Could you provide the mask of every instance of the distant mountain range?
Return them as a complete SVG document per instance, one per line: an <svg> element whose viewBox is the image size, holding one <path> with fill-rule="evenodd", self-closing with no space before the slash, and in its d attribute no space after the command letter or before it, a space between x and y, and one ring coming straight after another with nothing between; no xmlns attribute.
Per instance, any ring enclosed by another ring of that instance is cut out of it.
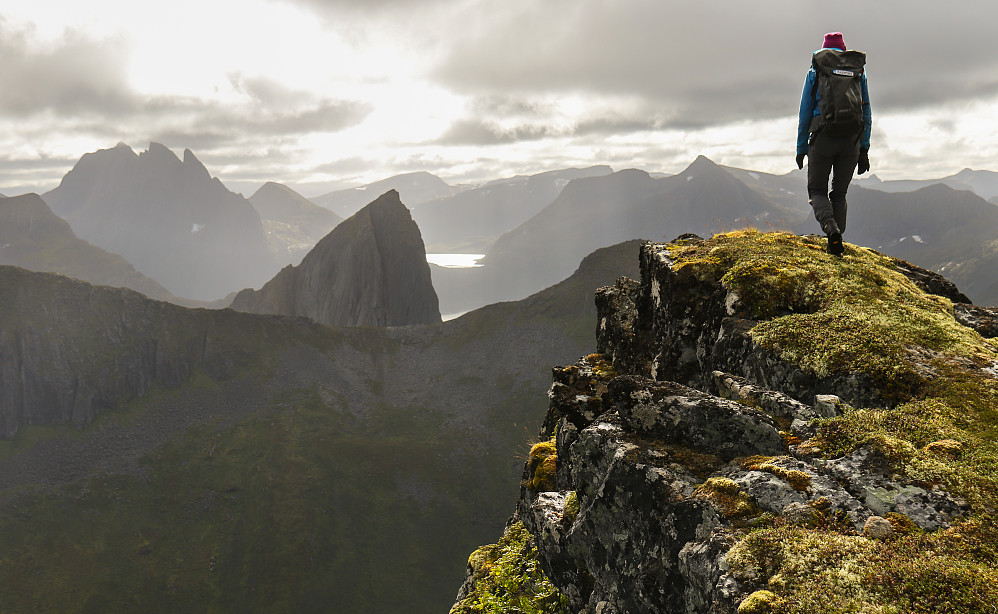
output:
<svg viewBox="0 0 998 614"><path fill-rule="evenodd" d="M958 190L969 190L986 200L991 201L998 196L998 172L968 169L964 169L958 173L940 179L920 180L898 180L884 181L873 175L868 178L857 178L857 184L865 188L889 192L909 192L936 184L943 184Z"/></svg>
<svg viewBox="0 0 998 614"><path fill-rule="evenodd" d="M702 155L679 175L656 178L641 170L626 170L607 175L572 180L551 204L519 226L501 236L486 253L482 268L469 271L434 270L443 312L447 313L475 307L492 302L520 298L547 286L568 274L586 251L632 239L671 239L685 233L710 234L717 231L746 225L787 227L802 216L803 209L791 210L783 203L769 200Z"/></svg>
<svg viewBox="0 0 998 614"><path fill-rule="evenodd" d="M481 186L424 203L413 210L413 216L420 228L429 252L483 252L502 234L519 226L552 202L572 179L608 175L613 171L607 166L595 166L589 168L552 171L530 176L522 176L493 181Z"/></svg>
<svg viewBox="0 0 998 614"><path fill-rule="evenodd" d="M760 228L791 229L803 233L820 233L807 200L805 173L797 171L782 176L720 166L701 156L679 175L657 178L636 169L571 181L551 204L516 228L497 239L481 262L484 266L474 269L432 269L443 313L454 313L502 300L514 300L547 285L571 269L571 263L582 251L629 239L668 240L687 232L703 235L747 225ZM966 186L987 194L991 180L998 175L984 171L965 171L957 175L965 185L959 190L928 181L929 191L894 193L864 189L862 181L853 186L849 193L850 213L846 241L877 248L890 255L909 259L915 264L948 275L978 304L998 304L998 287L990 270L998 248L998 209Z"/></svg>
<svg viewBox="0 0 998 614"><path fill-rule="evenodd" d="M269 250L259 215L245 198L226 189L218 179L212 177L190 150L185 150L183 162L163 145L151 143L147 151L137 154L125 144L85 155L63 179L59 187L42 196L52 210L68 221L78 236L108 251L122 255L139 271L157 281L177 296L202 300L215 300L235 290L257 286L271 277L279 268Z"/></svg>
<svg viewBox="0 0 998 614"><path fill-rule="evenodd" d="M426 251L486 253L477 269L430 269L441 312L454 314L495 302L522 298L563 278L590 250L630 239L668 239L686 232L704 234L745 225L817 232L807 201L804 172L775 175L717 165L701 156L679 175L660 176L633 169L613 173L607 166L562 170L498 180L479 186L452 186L427 172L411 173L309 199L276 182L265 184L247 200L226 190L188 150L181 161L163 146L152 143L148 151L138 155L125 145L85 155L57 189L43 196L57 213L67 219L79 237L128 259L137 270L179 296L216 299L238 290L260 287L274 276L281 265L296 264L342 220L334 210L350 216L390 188L398 190L418 225ZM909 189L944 184L969 194L998 200L998 173L967 170L939 180L910 182L857 178L851 193L853 214L845 240L870 241L893 255L912 258L915 264L937 270L943 267L977 302L998 303L998 294L985 270L991 258L988 220L969 199L955 199L984 230L937 236L931 204L904 211L887 196L896 193L903 202ZM907 219L903 224L883 216L863 217L867 201L875 210L881 201ZM933 237L933 250L902 245L905 236ZM961 212L953 208L950 227L962 229Z"/></svg>
<svg viewBox="0 0 998 614"><path fill-rule="evenodd" d="M316 245L297 267L288 266L259 290L245 289L237 295L231 305L233 309L255 313L308 317L317 322L333 326L399 326L441 322L438 300L432 285L424 247L418 228L395 190L390 190L339 225Z"/></svg>
<svg viewBox="0 0 998 614"><path fill-rule="evenodd" d="M463 188L451 186L438 177L427 172L414 172L395 176L366 185L332 192L311 198L312 202L328 209L344 218L349 217L376 198L389 190L396 190L411 209L427 201L449 196L460 191Z"/></svg>

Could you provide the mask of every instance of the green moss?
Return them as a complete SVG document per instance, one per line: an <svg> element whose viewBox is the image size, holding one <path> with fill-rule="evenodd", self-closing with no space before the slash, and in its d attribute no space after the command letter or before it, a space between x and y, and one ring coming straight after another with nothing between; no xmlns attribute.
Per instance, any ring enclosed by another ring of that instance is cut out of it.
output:
<svg viewBox="0 0 998 614"><path fill-rule="evenodd" d="M767 590L761 590L750 594L747 598L742 601L737 610L737 614L766 614L772 611L779 598L775 593Z"/></svg>
<svg viewBox="0 0 998 614"><path fill-rule="evenodd" d="M557 450L554 436L550 440L537 443L532 446L528 458L528 468L529 478L526 485L532 491L555 491L557 463Z"/></svg>
<svg viewBox="0 0 998 614"><path fill-rule="evenodd" d="M744 315L763 320L751 332L755 341L819 376L852 371L866 372L904 391L910 384L909 379L919 379L906 349L915 346L965 357L996 356L995 350L975 333L953 320L951 302L940 297L926 294L896 270L892 260L870 250L850 246L844 258L833 258L822 251L820 239L781 233L740 232L718 235L703 243L669 246L676 270L693 269L697 278L719 279L724 287L738 295Z"/></svg>
<svg viewBox="0 0 998 614"><path fill-rule="evenodd" d="M450 614L497 613L517 612L524 614L567 614L568 600L559 593L540 568L537 551L532 537L519 521L508 527L498 544L482 547L474 553L469 561L473 571L473 589L467 598L453 607Z"/></svg>
<svg viewBox="0 0 998 614"><path fill-rule="evenodd" d="M679 274L719 282L739 297L740 315L761 320L750 331L755 342L818 377L859 372L868 374L891 407L847 408L842 416L819 421L817 437L800 443L800 449L834 458L862 447L873 450L903 479L928 488L939 486L969 502L972 514L943 531L927 535L901 514L887 514L897 536L877 545L855 534L852 525L815 501L813 506L821 519L817 529L791 528L778 521L741 539L728 555L734 570L748 581L766 584L778 597L773 612L986 612L998 601L996 513L998 509L998 382L982 370L998 357L994 343L955 321L949 300L925 293L896 270L893 261L871 250L850 246L841 260L824 254L819 239L782 234L745 231L668 247ZM755 470L770 470L803 490L808 481L779 471L770 458L745 459Z"/></svg>
<svg viewBox="0 0 998 614"><path fill-rule="evenodd" d="M785 468L772 462L778 457L753 456L745 459L740 465L744 470L762 471L770 473L782 479L787 482L795 489L801 491L806 491L810 488L811 482L811 476L804 472Z"/></svg>
<svg viewBox="0 0 998 614"><path fill-rule="evenodd" d="M719 477L711 477L695 489L694 495L708 500L727 518L740 518L758 515L762 512L736 482L727 478Z"/></svg>
<svg viewBox="0 0 998 614"><path fill-rule="evenodd" d="M780 599L771 601L771 612L799 614L818 612L839 613L864 611L915 614L935 612L980 613L998 601L998 571L995 567L994 546L966 543L967 535L956 529L930 534L915 532L887 542L875 542L860 536L797 528L779 527L753 532L729 551L726 560L735 576L745 581L765 584Z"/></svg>
<svg viewBox="0 0 998 614"><path fill-rule="evenodd" d="M617 374L615 369L609 360L600 354L596 353L585 356L584 360L590 367L596 377L602 380L607 381L614 378Z"/></svg>
<svg viewBox="0 0 998 614"><path fill-rule="evenodd" d="M570 527L573 524L579 513L581 508L576 491L572 491L568 495L565 502L562 520L563 524Z"/></svg>

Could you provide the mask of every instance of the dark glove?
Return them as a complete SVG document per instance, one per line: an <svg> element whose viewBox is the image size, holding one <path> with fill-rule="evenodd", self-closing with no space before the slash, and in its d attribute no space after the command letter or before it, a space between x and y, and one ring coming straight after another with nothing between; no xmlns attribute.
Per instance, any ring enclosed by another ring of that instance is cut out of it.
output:
<svg viewBox="0 0 998 614"><path fill-rule="evenodd" d="M805 153L799 153L796 157L796 162L799 170L803 168L805 158L807 154Z"/></svg>
<svg viewBox="0 0 998 614"><path fill-rule="evenodd" d="M857 170L859 175L862 175L870 170L870 164L869 157L867 149L861 149L858 161L858 166Z"/></svg>

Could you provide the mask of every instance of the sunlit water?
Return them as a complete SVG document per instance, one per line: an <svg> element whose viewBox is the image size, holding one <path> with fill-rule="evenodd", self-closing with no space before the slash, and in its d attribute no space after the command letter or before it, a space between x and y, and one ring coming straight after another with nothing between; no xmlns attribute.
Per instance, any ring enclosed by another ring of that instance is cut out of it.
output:
<svg viewBox="0 0 998 614"><path fill-rule="evenodd" d="M484 254L440 253L434 254L426 254L426 258L429 263L448 268L474 268L483 266L477 262L484 257ZM442 319L445 321L453 319L465 314L468 311L456 312L458 313L441 314Z"/></svg>
<svg viewBox="0 0 998 614"><path fill-rule="evenodd" d="M431 254L426 254L427 262L440 266L450 268L470 268L483 266L477 262L484 257L484 254L441 253Z"/></svg>

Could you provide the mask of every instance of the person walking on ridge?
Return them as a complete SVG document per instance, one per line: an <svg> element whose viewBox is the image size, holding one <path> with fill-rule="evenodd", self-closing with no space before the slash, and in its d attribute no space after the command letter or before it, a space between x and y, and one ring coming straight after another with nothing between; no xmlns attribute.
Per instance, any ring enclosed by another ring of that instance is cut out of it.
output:
<svg viewBox="0 0 998 614"><path fill-rule="evenodd" d="M832 32L825 35L822 48L812 54L812 65L806 76L800 103L796 162L799 169L803 169L804 159L808 158L807 184L808 196L816 218L827 237L829 253L840 257L845 251L841 236L846 227L847 205L846 194L855 169L861 175L870 169L869 155L872 120L864 53L846 49L842 33ZM828 189L831 174L831 190Z"/></svg>

